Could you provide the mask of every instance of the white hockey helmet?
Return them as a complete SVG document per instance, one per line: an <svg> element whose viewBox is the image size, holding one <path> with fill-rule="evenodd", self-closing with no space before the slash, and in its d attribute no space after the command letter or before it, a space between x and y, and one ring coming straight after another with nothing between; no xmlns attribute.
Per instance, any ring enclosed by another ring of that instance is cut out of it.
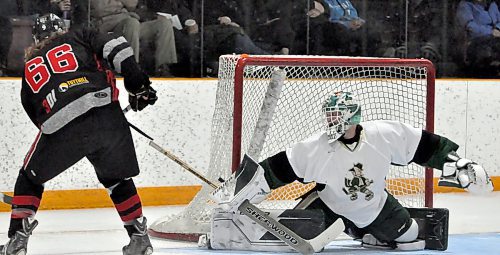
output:
<svg viewBox="0 0 500 255"><path fill-rule="evenodd" d="M326 100L322 106L322 110L326 118L326 130L330 143L336 140L346 132L351 126L359 124L361 120L361 108L360 104L356 101L355 97L352 93L340 91L335 93Z"/></svg>

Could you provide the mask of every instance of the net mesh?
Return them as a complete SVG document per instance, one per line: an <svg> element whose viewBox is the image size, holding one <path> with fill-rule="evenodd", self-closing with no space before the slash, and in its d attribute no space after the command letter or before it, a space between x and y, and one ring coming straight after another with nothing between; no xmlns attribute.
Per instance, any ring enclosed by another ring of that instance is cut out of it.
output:
<svg viewBox="0 0 500 255"><path fill-rule="evenodd" d="M427 103L428 68L417 63L411 65L405 64L398 65L397 59L388 60L380 59L380 65L373 64L374 59L368 59L371 64L364 64L367 59L361 58L307 57L302 56L268 57L256 58L259 63L247 62L241 74L235 72L240 55L228 55L220 57L219 76L211 134L211 155L207 177L212 180L225 179L230 177L232 165L233 129L235 76L242 77L243 94L242 105L241 156L249 148L252 136L273 71L279 68L286 72L286 78L260 154L255 159L260 161L281 151L294 143L302 140L317 132L324 130L325 121L321 111L321 106L328 96L337 91L349 91L355 93L362 106L362 120L366 121L379 119L396 120L426 129ZM214 207L208 196L212 188L204 184L201 190L181 214L159 219L150 227L156 233L188 234L209 232L210 211ZM400 200L405 207L423 207L425 203L425 168L412 164L404 167L393 166L387 178L387 189ZM274 191L266 201L258 205L263 209L289 208L293 206L296 199L316 185L312 183L306 185L295 182Z"/></svg>

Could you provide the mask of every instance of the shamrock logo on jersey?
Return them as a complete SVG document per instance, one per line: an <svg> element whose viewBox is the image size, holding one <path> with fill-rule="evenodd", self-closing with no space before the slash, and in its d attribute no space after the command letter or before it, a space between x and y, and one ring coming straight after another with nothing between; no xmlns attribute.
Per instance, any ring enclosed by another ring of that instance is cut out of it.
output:
<svg viewBox="0 0 500 255"><path fill-rule="evenodd" d="M349 171L352 175L352 179L345 177L345 186L342 190L349 196L352 201L358 199L358 192L365 194L365 200L369 201L374 197L374 193L366 187L370 186L374 181L367 178L363 175L363 165L360 163L356 163L353 168L349 169Z"/></svg>

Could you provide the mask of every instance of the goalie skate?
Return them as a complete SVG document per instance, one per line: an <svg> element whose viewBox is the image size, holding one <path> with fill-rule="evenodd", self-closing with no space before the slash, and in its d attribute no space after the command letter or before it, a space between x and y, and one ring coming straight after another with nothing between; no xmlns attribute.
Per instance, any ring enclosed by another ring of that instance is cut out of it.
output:
<svg viewBox="0 0 500 255"><path fill-rule="evenodd" d="M22 222L23 228L15 233L5 245L0 245L0 255L25 255L27 252L27 246L29 237L34 229L38 224L38 221L28 217L23 219Z"/></svg>
<svg viewBox="0 0 500 255"><path fill-rule="evenodd" d="M210 194L216 203L218 203L220 207L226 211L237 211L238 206L247 198L252 204L257 204L265 200L267 196L270 192L270 188L264 176L264 171L262 167L248 155L244 155L243 159L238 170L226 181L218 188Z"/></svg>

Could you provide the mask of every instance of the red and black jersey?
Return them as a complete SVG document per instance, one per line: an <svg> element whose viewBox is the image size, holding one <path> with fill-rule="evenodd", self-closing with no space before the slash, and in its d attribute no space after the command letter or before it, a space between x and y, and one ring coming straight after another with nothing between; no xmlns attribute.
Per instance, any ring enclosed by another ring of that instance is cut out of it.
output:
<svg viewBox="0 0 500 255"><path fill-rule="evenodd" d="M133 56L133 51L126 40L122 37L116 38L107 34L100 33L95 30L85 28L66 33L53 38L44 46L26 60L23 78L21 95L23 107L35 125L40 128L43 133L50 134L58 130L72 120L93 108L105 105L117 100L118 92L115 86L113 73L105 67L110 67L119 73L126 72L141 72Z"/></svg>

